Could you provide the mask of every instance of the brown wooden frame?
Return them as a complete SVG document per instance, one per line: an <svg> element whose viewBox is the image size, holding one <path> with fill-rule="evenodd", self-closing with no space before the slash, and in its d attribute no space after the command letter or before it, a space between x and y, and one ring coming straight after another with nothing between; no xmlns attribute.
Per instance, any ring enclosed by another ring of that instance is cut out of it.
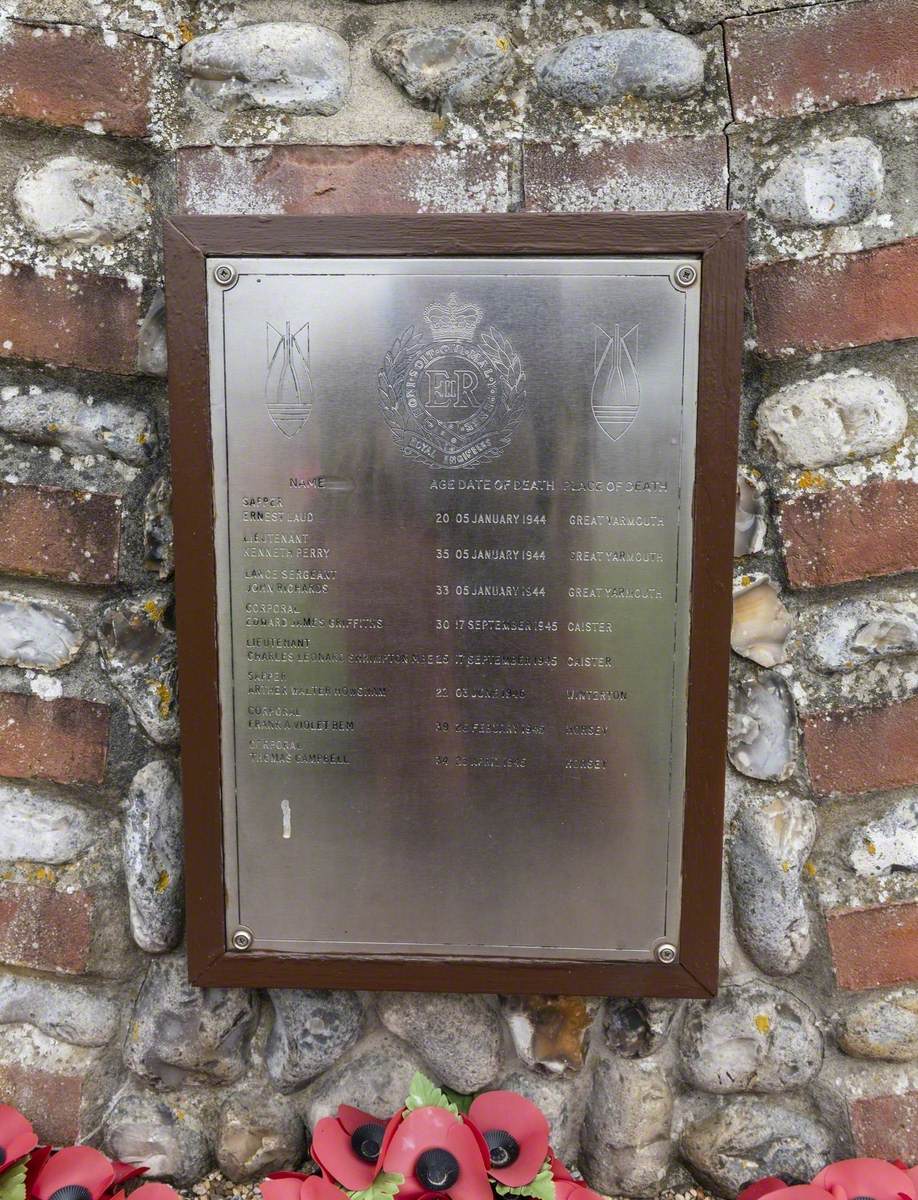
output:
<svg viewBox="0 0 918 1200"><path fill-rule="evenodd" d="M710 997L717 992L724 779L738 405L740 388L746 217L737 211L708 213L374 217L177 217L165 224L165 247L179 657L183 738L181 751L185 818L187 942L190 978L198 985L268 986ZM682 901L678 961L671 966L656 963L333 955L291 955L227 950L223 877L220 733L209 369L206 310L206 258L213 256L579 256L600 255L698 255L702 262L702 282L694 513Z"/></svg>

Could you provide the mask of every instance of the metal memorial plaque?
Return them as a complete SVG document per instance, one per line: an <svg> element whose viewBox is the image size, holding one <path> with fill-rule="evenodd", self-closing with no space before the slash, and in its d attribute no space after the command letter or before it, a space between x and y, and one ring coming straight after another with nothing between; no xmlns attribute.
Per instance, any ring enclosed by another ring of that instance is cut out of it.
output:
<svg viewBox="0 0 918 1200"><path fill-rule="evenodd" d="M484 256L214 256L206 261L206 292L218 678L225 951L255 961L425 963L497 963L670 964L678 958L685 898L683 869L700 319L704 266L698 254L545 256L496 253ZM195 712L183 714L184 738L194 737ZM414 987L410 969L395 986Z"/></svg>

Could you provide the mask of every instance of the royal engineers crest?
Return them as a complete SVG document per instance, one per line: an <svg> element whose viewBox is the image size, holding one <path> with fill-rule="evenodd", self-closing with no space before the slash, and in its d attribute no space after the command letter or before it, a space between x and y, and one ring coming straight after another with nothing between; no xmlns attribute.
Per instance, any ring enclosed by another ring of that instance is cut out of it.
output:
<svg viewBox="0 0 918 1200"><path fill-rule="evenodd" d="M451 294L444 303L431 303L423 313L433 338L428 340L412 326L395 341L378 376L379 395L383 414L395 441L406 456L433 469L467 469L501 457L526 406L525 377L520 360L508 339L492 326L475 337L483 316L481 309Z"/></svg>

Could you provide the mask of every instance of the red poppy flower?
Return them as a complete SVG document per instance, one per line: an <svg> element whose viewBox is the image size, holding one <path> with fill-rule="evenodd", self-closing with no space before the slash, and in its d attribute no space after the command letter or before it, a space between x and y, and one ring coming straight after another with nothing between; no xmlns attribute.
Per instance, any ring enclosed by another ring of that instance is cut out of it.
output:
<svg viewBox="0 0 918 1200"><path fill-rule="evenodd" d="M852 1200L863 1197L870 1197L875 1200L916 1200L916 1190L914 1182L905 1172L886 1160L867 1158L854 1158L832 1164L818 1173L813 1180L813 1185L832 1193L839 1200Z"/></svg>
<svg viewBox="0 0 918 1200"><path fill-rule="evenodd" d="M349 1191L362 1190L368 1188L380 1171L384 1152L402 1117L401 1111L387 1121L350 1106L340 1105L336 1117L322 1118L315 1126L310 1153L315 1162L321 1167L324 1175Z"/></svg>
<svg viewBox="0 0 918 1200"><path fill-rule="evenodd" d="M573 1181L574 1177L562 1161L555 1154L550 1147L548 1153L548 1158L553 1181Z"/></svg>
<svg viewBox="0 0 918 1200"><path fill-rule="evenodd" d="M30 1123L16 1108L0 1103L0 1171L5 1171L23 1159L36 1147L38 1139Z"/></svg>
<svg viewBox="0 0 918 1200"><path fill-rule="evenodd" d="M31 1200L100 1200L117 1182L117 1174L115 1166L105 1155L85 1145L65 1148L46 1158L32 1180L31 1189Z"/></svg>
<svg viewBox="0 0 918 1200"><path fill-rule="evenodd" d="M446 1109L434 1106L423 1106L407 1114L395 1130L382 1157L384 1172L402 1174L404 1182L399 1189L399 1200L419 1200L428 1193L451 1197L451 1200L491 1200L490 1184L488 1179L486 1149L480 1135L468 1124Z"/></svg>
<svg viewBox="0 0 918 1200"><path fill-rule="evenodd" d="M491 1091L478 1096L471 1105L468 1116L473 1125L481 1132L488 1149L490 1162L489 1175L505 1186L516 1187L532 1182L545 1162L549 1149L549 1127L546 1117L532 1102L511 1091Z"/></svg>
<svg viewBox="0 0 918 1200"><path fill-rule="evenodd" d="M347 1200L346 1193L320 1175L305 1175L294 1172L277 1172L258 1185L264 1200Z"/></svg>

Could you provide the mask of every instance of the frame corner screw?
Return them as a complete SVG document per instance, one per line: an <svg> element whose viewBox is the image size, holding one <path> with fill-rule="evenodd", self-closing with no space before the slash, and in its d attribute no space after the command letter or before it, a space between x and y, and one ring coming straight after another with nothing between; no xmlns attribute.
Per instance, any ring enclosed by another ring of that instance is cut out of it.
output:
<svg viewBox="0 0 918 1200"><path fill-rule="evenodd" d="M231 944L234 949L238 951L244 951L248 950L252 947L254 940L254 936L249 928L243 927L239 927L233 933L231 939Z"/></svg>
<svg viewBox="0 0 918 1200"><path fill-rule="evenodd" d="M678 955L677 948L670 942L663 941L656 944L654 951L654 955L658 962L664 965L671 965L676 962Z"/></svg>
<svg viewBox="0 0 918 1200"><path fill-rule="evenodd" d="M219 284L225 287L231 286L238 279L238 274L235 268L231 265L227 263L220 263L214 268L213 275L214 280Z"/></svg>
<svg viewBox="0 0 918 1200"><path fill-rule="evenodd" d="M684 289L688 289L695 284L698 278L698 271L696 267L689 263L683 263L676 268L673 273L673 280L677 287Z"/></svg>

